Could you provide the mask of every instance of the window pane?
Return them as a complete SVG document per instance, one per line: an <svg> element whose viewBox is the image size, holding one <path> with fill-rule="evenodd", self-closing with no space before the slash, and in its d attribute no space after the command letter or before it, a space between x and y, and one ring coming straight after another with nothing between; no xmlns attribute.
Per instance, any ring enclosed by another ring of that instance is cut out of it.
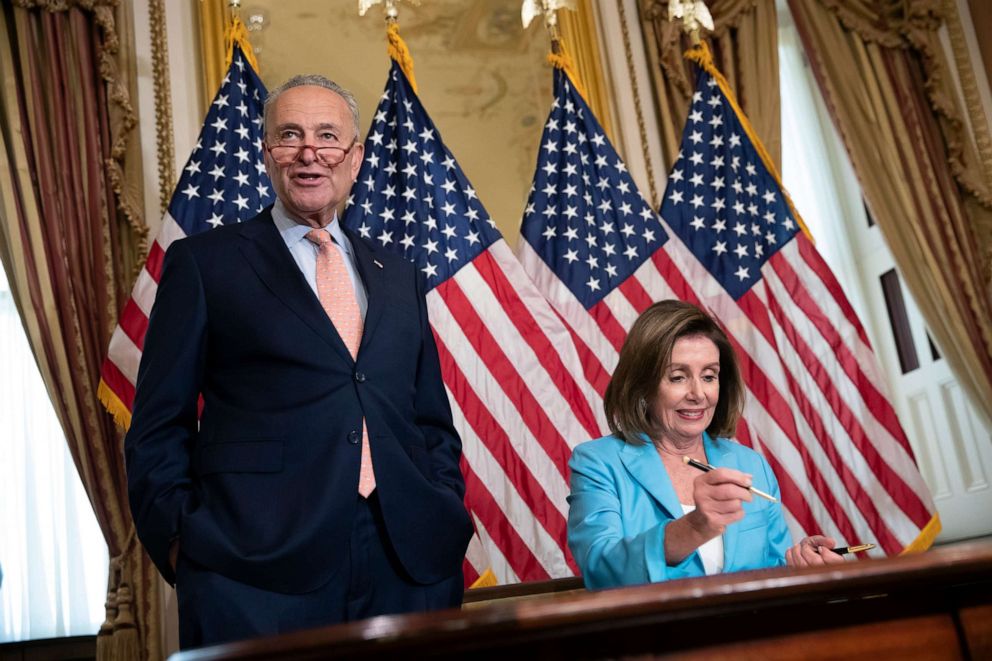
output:
<svg viewBox="0 0 992 661"><path fill-rule="evenodd" d="M27 342L3 272L0 267L0 393L0 568L3 574L0 590L0 642L96 633L105 616L104 607L108 568L108 551L70 455L66 442Z"/></svg>

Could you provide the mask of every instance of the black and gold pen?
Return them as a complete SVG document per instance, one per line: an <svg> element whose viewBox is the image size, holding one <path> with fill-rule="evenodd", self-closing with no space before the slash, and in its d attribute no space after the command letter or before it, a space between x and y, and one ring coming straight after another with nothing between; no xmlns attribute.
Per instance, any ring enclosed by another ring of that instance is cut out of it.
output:
<svg viewBox="0 0 992 661"><path fill-rule="evenodd" d="M715 468L710 465L693 459L685 455L683 458L684 463L705 472L711 471ZM747 489L756 495L772 502L779 502L776 498L752 486Z"/></svg>
<svg viewBox="0 0 992 661"><path fill-rule="evenodd" d="M863 543L865 544L860 544L830 549L834 553L840 555L857 553L873 549L876 545L872 543Z"/></svg>

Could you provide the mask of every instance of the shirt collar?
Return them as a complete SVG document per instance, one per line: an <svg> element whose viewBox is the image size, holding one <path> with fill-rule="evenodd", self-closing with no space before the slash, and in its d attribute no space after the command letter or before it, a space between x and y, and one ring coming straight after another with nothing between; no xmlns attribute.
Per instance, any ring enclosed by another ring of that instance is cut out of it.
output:
<svg viewBox="0 0 992 661"><path fill-rule="evenodd" d="M305 239L306 235L312 228L308 225L299 223L284 206L281 200L277 199L272 208L272 217L277 229L288 247L300 241ZM342 230L336 211L333 219L324 227L329 233L332 238L348 255L352 257L352 250L350 242Z"/></svg>

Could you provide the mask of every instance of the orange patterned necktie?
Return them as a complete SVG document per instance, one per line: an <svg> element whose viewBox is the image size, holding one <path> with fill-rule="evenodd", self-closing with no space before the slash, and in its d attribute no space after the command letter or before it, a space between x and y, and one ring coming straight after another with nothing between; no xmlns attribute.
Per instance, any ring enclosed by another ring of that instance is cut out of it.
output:
<svg viewBox="0 0 992 661"><path fill-rule="evenodd" d="M344 259L325 229L313 229L307 233L306 238L319 247L316 262L316 282L319 301L345 344L353 359L356 358L363 330L363 321L350 276L344 263ZM375 488L375 479L372 462L367 428L363 417L362 433L361 464L358 491L366 499Z"/></svg>

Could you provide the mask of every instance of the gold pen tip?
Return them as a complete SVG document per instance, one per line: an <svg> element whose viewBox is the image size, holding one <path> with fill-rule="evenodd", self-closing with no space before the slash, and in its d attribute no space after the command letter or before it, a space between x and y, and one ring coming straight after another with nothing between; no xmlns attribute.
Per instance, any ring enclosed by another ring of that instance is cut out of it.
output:
<svg viewBox="0 0 992 661"><path fill-rule="evenodd" d="M688 456L685 455L681 458L683 458L683 462L686 464L689 464L691 460L692 459Z"/></svg>

